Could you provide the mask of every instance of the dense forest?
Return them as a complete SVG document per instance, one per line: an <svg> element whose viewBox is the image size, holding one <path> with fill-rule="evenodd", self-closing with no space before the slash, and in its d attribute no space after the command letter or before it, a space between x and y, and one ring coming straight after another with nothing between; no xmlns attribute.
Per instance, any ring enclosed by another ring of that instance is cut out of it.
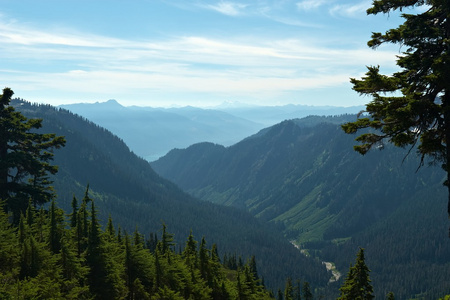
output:
<svg viewBox="0 0 450 300"><path fill-rule="evenodd" d="M266 129L230 147L204 143L194 145L185 149L175 149L152 165L157 172L176 183L185 190L204 200L227 205L245 210L283 232L286 238L295 241L305 252L324 261L333 262L341 273L345 273L359 246L366 249L368 266L372 268L372 277L375 295L386 295L390 290L400 299L414 298L435 299L442 296L442 292L450 289L447 278L450 265L444 258L450 256L450 243L446 237L447 229L445 210L446 191L443 183L445 175L439 167L425 165L420 169L420 158L401 149L385 146L383 151L376 150L367 154L363 157L353 151L353 137L342 132L338 125L355 119L355 114L330 117L311 117L286 121ZM337 295L338 285L329 284L331 295Z"/></svg>
<svg viewBox="0 0 450 300"><path fill-rule="evenodd" d="M259 278L255 256L250 257L245 264L242 256L231 253L223 255L223 265L216 244L208 248L204 236L199 244L195 239L191 230L184 245L175 242L174 235L168 232L166 224L162 223L161 235L151 232L148 238L138 232L137 226L132 235L128 235L127 230L119 226L117 232L110 216L104 230L100 225L97 208L87 185L81 205L74 195L71 201L71 213L67 215L56 206L53 179L57 179L58 166L53 164L54 150L65 146L66 137L52 133L40 132L43 120L26 117L10 105L12 90L5 88L0 98L0 191L0 275L1 281L0 294L3 299L201 299L273 299L272 294L265 287L264 277ZM312 295L308 282L303 282L303 290L308 298ZM288 278L286 297L294 294L290 278ZM27 106L26 102L20 101L19 106ZM299 289L295 297L301 297ZM277 294L282 295L280 288Z"/></svg>
<svg viewBox="0 0 450 300"><path fill-rule="evenodd" d="M153 234L146 238L136 230L131 235L119 227L115 229L111 217L103 231L100 226L95 205L87 190L79 206L76 197L72 202L73 210L68 216L52 202L48 210L42 208L37 211L31 201L17 227L11 225L4 211L0 209L0 276L1 280L0 295L2 299L194 299L273 299L259 278L254 256L244 264L238 260L231 269L223 266L215 244L208 248L204 237L199 244L191 233L188 237L183 248L177 249L172 236L163 224L160 236Z"/></svg>
<svg viewBox="0 0 450 300"><path fill-rule="evenodd" d="M273 228L256 219L250 213L234 208L221 206L197 200L185 193L174 184L162 178L153 171L148 162L132 153L122 141L108 131L66 110L46 105L34 105L25 101L13 100L12 105L29 118L43 118L42 132L52 132L65 137L67 141L65 147L55 151L54 162L60 169L53 179L58 203L65 211L70 211L73 197L83 198L86 184L90 184L90 193L95 200L100 223L105 226L110 215L125 230L132 233L138 225L140 231L147 235L152 232L158 232L164 222L174 235L174 240L177 245L184 245L184 237L188 236L191 230L198 236L204 236L209 243L220 245L221 257L225 254L241 255L244 259L255 256L260 276L264 279L265 286L274 291L283 290L287 276L309 283L312 290L319 291L325 287L331 275L320 261L305 257L280 234Z"/></svg>

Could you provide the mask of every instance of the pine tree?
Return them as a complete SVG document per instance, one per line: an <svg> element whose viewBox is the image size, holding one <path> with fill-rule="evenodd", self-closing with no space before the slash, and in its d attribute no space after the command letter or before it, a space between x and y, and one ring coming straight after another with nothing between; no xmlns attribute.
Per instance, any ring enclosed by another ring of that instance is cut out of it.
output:
<svg viewBox="0 0 450 300"><path fill-rule="evenodd" d="M282 289L278 289L277 296L277 300L283 300L284 298L283 299L283 294L281 290Z"/></svg>
<svg viewBox="0 0 450 300"><path fill-rule="evenodd" d="M191 230L187 240L186 245L182 253L185 261L186 265L192 270L198 267L198 260L197 245L197 241L195 241L194 237Z"/></svg>
<svg viewBox="0 0 450 300"><path fill-rule="evenodd" d="M71 218L70 226L73 228L75 228L77 224L78 206L78 202L75 196L73 196L72 202L71 204L72 208L72 212L70 216Z"/></svg>
<svg viewBox="0 0 450 300"><path fill-rule="evenodd" d="M306 300L311 300L313 299L313 295L310 288L309 282L306 282L306 280L303 284L302 291L303 295L303 299Z"/></svg>
<svg viewBox="0 0 450 300"><path fill-rule="evenodd" d="M59 253L61 249L61 241L63 233L63 216L61 211L56 208L56 206L55 201L52 201L49 212L50 216L49 237L49 242L50 250L54 253Z"/></svg>
<svg viewBox="0 0 450 300"><path fill-rule="evenodd" d="M357 256L356 261L354 266L350 266L346 279L343 285L340 289L340 295L339 300L359 300L374 299L373 288L370 283L371 281L369 277L370 270L368 268L365 263L364 250L363 248L360 248Z"/></svg>
<svg viewBox="0 0 450 300"><path fill-rule="evenodd" d="M118 267L111 258L110 253L107 252L102 236L102 232L97 217L94 201L90 199L91 203L91 218L89 232L89 236L86 253L86 261L90 269L88 280L91 293L96 295L96 299L113 299L118 298L122 295L127 293L126 286L120 276L120 270L117 270Z"/></svg>
<svg viewBox="0 0 450 300"><path fill-rule="evenodd" d="M299 279L297 279L296 282L296 284L294 288L294 294L293 299L296 300L301 300L301 283Z"/></svg>
<svg viewBox="0 0 450 300"><path fill-rule="evenodd" d="M398 0L375 0L366 13L375 15L380 13L387 14L396 10L402 11L408 8L415 8L409 13L403 13L404 23L397 28L389 30L383 34L378 32L373 33L368 45L374 49L385 43L399 44L404 50L403 54L397 56L397 65L402 69L390 76L380 74L379 66L369 66L366 75L360 80L352 78L353 89L361 95L369 95L374 99L366 105L366 115L356 121L343 125L344 132L354 133L363 128L374 128L377 132L362 133L356 140L362 143L354 148L363 155L374 146L382 145L386 141L401 147L410 147L410 151L416 146L423 163L426 156L437 162L442 162L442 167L447 173L446 184L450 190L450 66L449 60L450 54L450 6L448 1ZM449 192L448 212L450 216L450 194ZM424 5L424 9L416 8Z"/></svg>
<svg viewBox="0 0 450 300"><path fill-rule="evenodd" d="M289 276L286 281L285 291L284 292L284 296L285 300L293 300L294 298L293 288L292 281L292 280Z"/></svg>
<svg viewBox="0 0 450 300"><path fill-rule="evenodd" d="M53 189L50 184L49 174L56 174L57 167L49 164L53 157L52 149L56 149L65 145L65 141L63 137L58 137L54 134L41 134L34 131L42 127L42 119L28 119L19 112L16 111L10 104L13 91L8 88L4 88L3 93L0 97L0 199L6 203L5 208L13 213L14 221L17 225L21 213L25 213L30 196L34 205L38 205L46 203L54 197Z"/></svg>

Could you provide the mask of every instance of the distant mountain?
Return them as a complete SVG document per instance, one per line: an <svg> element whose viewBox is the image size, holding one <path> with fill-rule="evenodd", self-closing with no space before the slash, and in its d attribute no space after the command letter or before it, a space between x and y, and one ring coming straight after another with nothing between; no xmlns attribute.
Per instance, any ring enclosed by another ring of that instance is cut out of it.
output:
<svg viewBox="0 0 450 300"><path fill-rule="evenodd" d="M90 104L84 103L59 106L82 116L95 123L109 130L118 136L138 155L152 162L165 154L170 150L176 148L185 148L193 144L203 142L209 142L227 146L234 144L266 127L287 119L304 117L310 115L334 115L361 111L363 107L319 107L298 105L238 107L232 106L220 107L216 109L202 109L188 106L179 108L159 108L130 106L126 108L113 99L106 102Z"/></svg>
<svg viewBox="0 0 450 300"><path fill-rule="evenodd" d="M236 106L238 105L223 106L216 108L224 112L255 122L263 124L267 127L274 125L282 121L315 115L320 116L333 116L345 114L355 114L365 109L365 106L342 107L334 106L316 106L300 105L288 104L290 105L276 106Z"/></svg>
<svg viewBox="0 0 450 300"><path fill-rule="evenodd" d="M59 171L53 181L58 197L56 202L68 212L72 211L70 205L74 195L81 201L88 183L90 187L91 197L95 199L101 220L105 224L110 214L116 225L130 233L138 227L139 231L147 236L152 232L159 234L163 222L167 225L168 231L175 234L177 247L183 247L191 229L198 240L204 235L208 244L217 243L221 257L226 253L241 255L246 259L252 255L256 256L259 274L263 275L268 288L283 288L286 277L301 278L308 281L315 287L325 286L330 275L320 263L304 256L287 241L274 230L254 218L246 212L233 208L200 201L185 193L174 184L156 174L148 162L132 153L122 140L105 129L64 109L59 109L46 105L33 105L29 103L15 100L12 104L27 117L43 118L43 131L65 136L67 143L65 147L56 151L54 163L59 166ZM110 107L115 111L120 108L113 102L108 102L103 109Z"/></svg>
<svg viewBox="0 0 450 300"><path fill-rule="evenodd" d="M183 148L195 143L207 141L227 145L231 145L263 128L263 125L216 110L207 110L191 107L165 109L161 108L139 107L124 107L113 99L103 103L62 105L61 107L69 110L109 130L118 136L138 155L150 161L154 160L164 155L173 148Z"/></svg>
<svg viewBox="0 0 450 300"><path fill-rule="evenodd" d="M445 294L450 288L448 280L450 263L446 258L450 257L450 244L447 237L446 190L442 185L445 177L443 171L437 166L424 166L418 170L420 163L413 150L408 156L408 149L400 149L387 145L381 151L376 149L363 156L352 150L355 136L344 134L339 124L357 118L353 115L344 115L339 117L310 117L282 122L229 147L205 143L193 145L185 149L173 149L166 156L150 164L158 173L174 182L193 195L207 201L236 207L247 211L283 232L288 240L292 240L323 260L335 262L344 275L359 246L366 247L367 264L373 267L372 277L377 297L384 297L391 289L398 299L419 298L434 299Z"/></svg>

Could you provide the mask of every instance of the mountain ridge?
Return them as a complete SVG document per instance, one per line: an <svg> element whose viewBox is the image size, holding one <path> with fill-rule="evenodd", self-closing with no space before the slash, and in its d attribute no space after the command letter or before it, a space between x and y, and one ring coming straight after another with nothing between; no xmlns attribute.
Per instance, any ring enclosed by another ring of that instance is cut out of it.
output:
<svg viewBox="0 0 450 300"><path fill-rule="evenodd" d="M268 126L293 117L303 117L316 114L331 115L347 112L359 112L363 107L315 107L303 105L268 106L219 108L201 108L189 106L173 108L131 106L123 106L116 100L110 100L105 102L69 104L60 106L84 117L116 134L130 146L136 154L148 160L153 161L164 155L173 148L184 148L195 143L204 142L212 142L226 146L230 146ZM158 143L152 143L151 140L158 140Z"/></svg>
<svg viewBox="0 0 450 300"><path fill-rule="evenodd" d="M387 145L362 156L353 150L355 136L345 134L340 127L339 122L355 120L355 114L336 117L313 117L284 121L234 145L224 148L211 144L199 144L183 149L174 150L151 164L159 174L173 181L186 191L204 200L236 207L247 211L285 234L286 239L295 241L302 249L321 260L335 263L341 273L345 273L359 247L366 248L368 268L373 267L372 277L376 294L381 296L392 290L399 299L419 298L428 299L442 297L450 285L445 279L448 274L447 269L450 265L443 257L450 255L450 241L446 238L447 230L444 180L445 175L442 169L436 166L424 166L418 170L421 163L413 151L408 156L408 150ZM208 165L208 173L201 173ZM331 294L338 295L336 288Z"/></svg>

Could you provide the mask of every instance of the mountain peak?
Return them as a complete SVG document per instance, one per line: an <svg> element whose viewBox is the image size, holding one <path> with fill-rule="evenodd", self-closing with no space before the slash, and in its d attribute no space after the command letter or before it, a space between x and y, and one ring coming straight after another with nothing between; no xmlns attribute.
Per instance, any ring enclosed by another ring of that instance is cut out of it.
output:
<svg viewBox="0 0 450 300"><path fill-rule="evenodd" d="M98 102L95 104L99 104L103 106L107 106L109 108L113 108L124 107L118 102L116 101L118 100L112 99L109 100L105 102Z"/></svg>

